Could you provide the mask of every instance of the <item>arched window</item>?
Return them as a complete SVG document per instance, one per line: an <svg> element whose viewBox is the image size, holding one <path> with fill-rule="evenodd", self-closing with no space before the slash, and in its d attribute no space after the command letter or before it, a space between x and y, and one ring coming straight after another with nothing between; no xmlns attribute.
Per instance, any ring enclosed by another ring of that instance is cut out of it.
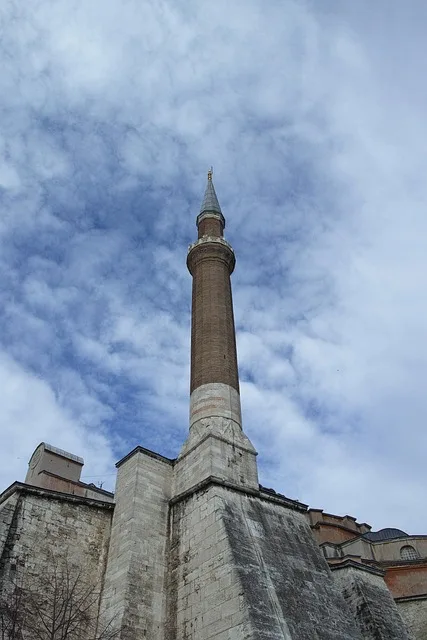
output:
<svg viewBox="0 0 427 640"><path fill-rule="evenodd" d="M419 558L418 552L417 551L413 546L407 545L402 547L400 551L400 555L402 560L414 560Z"/></svg>

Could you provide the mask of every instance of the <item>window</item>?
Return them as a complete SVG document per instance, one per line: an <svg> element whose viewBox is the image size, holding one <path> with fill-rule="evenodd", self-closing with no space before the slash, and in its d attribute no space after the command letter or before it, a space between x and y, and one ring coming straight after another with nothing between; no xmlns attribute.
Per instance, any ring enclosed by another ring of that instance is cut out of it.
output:
<svg viewBox="0 0 427 640"><path fill-rule="evenodd" d="M402 547L400 551L400 555L402 560L414 560L419 558L418 552L417 551L413 546L407 545Z"/></svg>

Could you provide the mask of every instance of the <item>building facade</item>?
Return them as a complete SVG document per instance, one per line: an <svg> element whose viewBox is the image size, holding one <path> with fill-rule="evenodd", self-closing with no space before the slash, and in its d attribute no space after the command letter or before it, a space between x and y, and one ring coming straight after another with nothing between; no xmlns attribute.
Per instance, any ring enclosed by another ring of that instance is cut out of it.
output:
<svg viewBox="0 0 427 640"><path fill-rule="evenodd" d="M242 428L234 320L230 277L236 264L233 249L224 237L225 221L209 171L204 199L197 219L198 239L188 248L187 265L193 279L192 302L190 416L188 436L177 458L173 460L139 446L118 462L114 495L79 480L83 459L42 443L31 456L26 483L15 483L0 495L0 586L4 611L18 593L30 593L28 584L38 576L53 573L55 585L62 576L78 575L90 597L91 617L69 638L139 640L408 640L427 639L427 536L410 536L396 530L375 531L349 516L338 517L315 510L259 485L255 450ZM32 638L24 628L32 614L22 621L22 638Z"/></svg>

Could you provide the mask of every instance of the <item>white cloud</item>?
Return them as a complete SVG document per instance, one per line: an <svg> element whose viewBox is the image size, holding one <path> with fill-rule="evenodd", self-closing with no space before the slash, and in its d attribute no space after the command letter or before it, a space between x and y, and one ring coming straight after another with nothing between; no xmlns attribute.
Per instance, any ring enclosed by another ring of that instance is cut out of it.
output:
<svg viewBox="0 0 427 640"><path fill-rule="evenodd" d="M210 3L43 1L33 7L4 2L0 14L7 36L2 43L0 162L2 303L1 341L4 375L17 383L3 423L4 442L13 455L0 453L4 484L24 475L22 467L9 461L30 456L33 445L44 438L90 459L90 468L104 474L113 457L122 455L138 442L175 456L185 435L187 418L190 280L185 267L186 245L195 238L194 220L203 188L203 169L214 163L217 192L227 219L227 236L238 253L233 282L246 428L260 450L261 478L283 492L330 511L347 512L376 526L394 525L414 531L426 530L427 523L418 506L426 479L423 456L427 410L423 381L427 372L424 320L426 315L425 252L427 190L424 176L426 91L422 82L425 40L420 27L426 10L421 2L390 11L387 2L309 5L255 0ZM29 396L37 411L37 431L29 408L21 399ZM59 443L53 423L65 424ZM90 456L100 446L102 464Z"/></svg>
<svg viewBox="0 0 427 640"><path fill-rule="evenodd" d="M1 454L1 465L0 482L4 488L14 479L24 480L28 461L34 449L41 441L52 442L65 450L83 452L86 464L84 471L95 477L103 477L111 488L113 484L114 465L110 447L106 438L102 431L88 433L80 422L64 407L46 382L24 370L7 356L2 355L0 359L0 380L2 404L0 427L3 443ZM83 392L80 404L80 418L84 410L84 404L88 399Z"/></svg>

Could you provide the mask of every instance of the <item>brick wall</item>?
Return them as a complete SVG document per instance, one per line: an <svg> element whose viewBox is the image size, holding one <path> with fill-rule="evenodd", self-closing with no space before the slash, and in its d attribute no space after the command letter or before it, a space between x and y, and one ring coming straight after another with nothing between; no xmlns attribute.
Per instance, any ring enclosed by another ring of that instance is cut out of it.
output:
<svg viewBox="0 0 427 640"><path fill-rule="evenodd" d="M191 392L200 385L217 382L227 384L239 391L234 321L230 277L230 272L234 263L234 255L228 246L219 242L205 242L193 247L188 256L188 267L193 276L191 344Z"/></svg>

